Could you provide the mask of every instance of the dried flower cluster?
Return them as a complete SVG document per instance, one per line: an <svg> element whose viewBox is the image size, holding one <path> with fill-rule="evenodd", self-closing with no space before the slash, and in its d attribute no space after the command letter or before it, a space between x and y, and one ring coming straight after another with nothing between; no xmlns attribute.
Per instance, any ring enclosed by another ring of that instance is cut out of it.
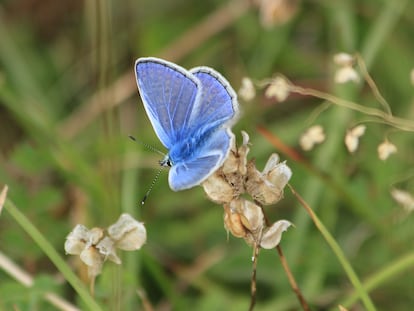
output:
<svg viewBox="0 0 414 311"><path fill-rule="evenodd" d="M347 148L350 153L354 153L358 148L359 144L359 140L364 134L366 129L366 125L359 125L349 130L348 130L346 135L345 138L345 144Z"/></svg>
<svg viewBox="0 0 414 311"><path fill-rule="evenodd" d="M308 129L302 134L300 138L299 143L302 149L306 151L312 150L315 145L320 144L324 141L326 137L324 131L323 127L319 125L314 125Z"/></svg>
<svg viewBox="0 0 414 311"><path fill-rule="evenodd" d="M101 228L95 228L89 229L80 224L76 225L74 229L68 234L64 247L67 254L75 255L79 255L81 260L88 268L88 274L91 279L100 274L102 269L103 264L107 259L117 264L121 264L121 260L116 253L116 248L128 251L139 250L146 240L146 230L143 223L137 221L128 214L122 214L116 223L108 227L106 231Z"/></svg>
<svg viewBox="0 0 414 311"><path fill-rule="evenodd" d="M290 89L289 82L283 77L279 75L271 79L269 84L265 92L265 96L270 99L275 98L278 102L282 102L286 100L289 95L291 90Z"/></svg>
<svg viewBox="0 0 414 311"><path fill-rule="evenodd" d="M276 75L275 77L258 82L260 88L265 88L264 94L266 98L275 100L279 103L285 101L289 95L291 91L290 85L287 79L280 75ZM255 98L256 94L255 86L252 80L248 77L243 77L241 82L241 86L238 92L238 96L243 100L247 102Z"/></svg>
<svg viewBox="0 0 414 311"><path fill-rule="evenodd" d="M291 177L292 173L290 169L285 162L279 162L279 157L276 153L271 155L263 171L258 171L253 160L248 161L247 156L249 149L249 135L242 131L243 143L238 149L234 144L227 159L222 166L202 184L203 188L209 199L224 206L224 221L226 230L236 237L244 238L249 245L256 245L268 249L276 247L279 243L281 238L281 234L292 224L289 221L283 220L278 221L271 225L267 225L261 205L269 205L278 202L283 196L283 190ZM253 198L254 202L248 200L240 195L245 193L249 194Z"/></svg>
<svg viewBox="0 0 414 311"><path fill-rule="evenodd" d="M308 151L313 149L315 145L320 144L325 141L326 137L323 127L319 125L314 125L307 129L300 137L299 144L304 151ZM357 125L347 131L344 140L345 145L348 151L352 154L356 152L359 146L359 141L361 137L365 134L366 129L366 125ZM377 148L378 158L383 161L387 160L389 156L397 152L397 147L386 138L382 143L379 144Z"/></svg>

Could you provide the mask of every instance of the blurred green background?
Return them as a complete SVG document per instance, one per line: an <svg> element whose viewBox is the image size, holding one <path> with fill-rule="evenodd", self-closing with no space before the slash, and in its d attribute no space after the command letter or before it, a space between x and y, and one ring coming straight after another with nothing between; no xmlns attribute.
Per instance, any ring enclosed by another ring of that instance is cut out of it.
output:
<svg viewBox="0 0 414 311"><path fill-rule="evenodd" d="M8 197L74 268L74 257L65 255L63 247L67 235L78 222L91 227L106 227L114 222L123 211L146 223L148 242L140 251L120 254L124 263L120 266L107 262L95 285L95 300L106 310L144 310L136 291L142 289L155 310L247 310L250 302L251 250L243 240L229 237L223 227L223 208L207 200L201 187L176 193L169 190L166 170L160 177L144 206L140 202L155 176L160 156L131 141L128 136L163 150L146 116L136 88L133 67L136 57L159 56L187 68L206 64L221 72L237 91L245 75L257 82L281 72L297 85L313 88L372 107L381 108L367 85L338 85L333 82L334 69L333 55L339 52L360 53L379 89L397 116L414 120L414 96L410 73L414 66L414 2L406 0L280 1L212 0L65 1L12 0L0 2L0 186L9 185ZM256 97L250 102L239 100L243 114L233 130L238 135L242 129L249 133L252 145L250 155L261 170L270 154L279 151L256 130L258 126L264 127L289 147L303 154L313 169L281 154L293 171L291 183L314 210L342 248L362 282L371 283L370 296L378 310L410 310L414 302L414 281L413 216L407 213L390 197L390 188L395 187L414 193L414 141L412 132L397 131L354 111L333 105L310 120L312 113L323 103L320 99L294 95L281 104L269 99L258 88ZM361 303L353 298L353 288L339 261L294 196L286 189L284 199L276 205L264 208L269 220L288 219L296 225L283 236L281 245L294 276L312 310L336 310L341 302L351 310L365 310ZM53 292L82 309L87 308L44 253L6 209L0 215L0 251L35 278L29 289L13 279L4 269L0 269L0 310L56 310L42 298L46 291ZM276 251L262 250L258 261L256 310L300 310L300 306L289 284ZM299 136L312 124L322 124L327 140L310 152L301 152L298 144ZM367 130L355 155L348 154L343 142L347 130L360 122L366 122ZM385 161L378 160L377 147L386 136L397 146L399 152ZM271 14L264 20L263 12Z"/></svg>

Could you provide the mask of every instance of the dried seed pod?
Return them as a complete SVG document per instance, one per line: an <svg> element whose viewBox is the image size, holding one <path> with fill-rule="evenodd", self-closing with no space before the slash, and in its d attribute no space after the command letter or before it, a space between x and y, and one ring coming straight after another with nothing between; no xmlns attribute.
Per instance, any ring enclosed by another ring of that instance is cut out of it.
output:
<svg viewBox="0 0 414 311"><path fill-rule="evenodd" d="M108 233L111 239L115 241L115 246L120 249L128 251L136 250L142 247L142 246L146 241L146 230L142 222L137 221L128 214L122 214L116 223L108 227Z"/></svg>

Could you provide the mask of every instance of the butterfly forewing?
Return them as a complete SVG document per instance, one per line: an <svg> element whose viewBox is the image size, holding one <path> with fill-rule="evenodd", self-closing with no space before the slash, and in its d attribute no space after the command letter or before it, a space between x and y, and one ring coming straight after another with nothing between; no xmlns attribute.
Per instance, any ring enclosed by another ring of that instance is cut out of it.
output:
<svg viewBox="0 0 414 311"><path fill-rule="evenodd" d="M190 132L202 127L207 131L211 128L220 126L224 124L229 120L233 120L230 123L234 122L238 113L238 107L236 95L227 81L216 71L208 67L198 67L191 70L190 71L201 83L200 97L194 106L188 125L191 127Z"/></svg>
<svg viewBox="0 0 414 311"><path fill-rule="evenodd" d="M150 120L157 135L165 147L169 148L186 135L186 129L193 106L196 100L199 81L182 68L174 64L154 58L142 58L137 60L136 65L136 77L138 86L145 109Z"/></svg>

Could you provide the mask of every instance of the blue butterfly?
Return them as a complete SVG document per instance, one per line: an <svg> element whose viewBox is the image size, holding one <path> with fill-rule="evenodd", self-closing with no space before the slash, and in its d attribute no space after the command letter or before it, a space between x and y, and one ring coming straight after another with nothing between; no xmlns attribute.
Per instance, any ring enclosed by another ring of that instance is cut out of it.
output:
<svg viewBox="0 0 414 311"><path fill-rule="evenodd" d="M191 188L203 182L222 165L228 154L234 138L231 127L236 120L238 113L238 104L235 92L225 78L213 69L208 67L197 67L188 71L173 63L157 58L150 57L148 58L139 58L135 64L136 81L146 112L157 135L162 143L169 151L160 164L171 167L169 174L169 185L172 190L177 191Z"/></svg>

